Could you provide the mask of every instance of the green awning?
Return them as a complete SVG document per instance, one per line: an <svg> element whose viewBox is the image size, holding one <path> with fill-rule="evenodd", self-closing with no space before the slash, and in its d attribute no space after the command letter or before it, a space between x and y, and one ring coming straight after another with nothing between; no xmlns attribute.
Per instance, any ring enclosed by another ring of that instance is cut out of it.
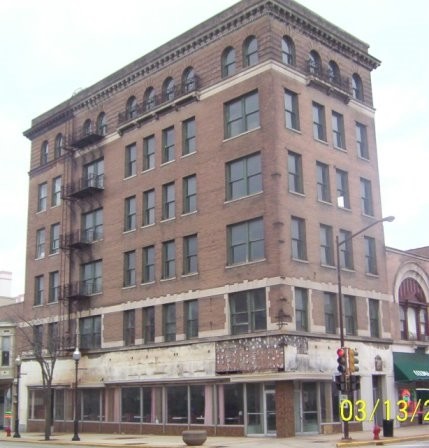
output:
<svg viewBox="0 0 429 448"><path fill-rule="evenodd" d="M418 353L409 353L393 352L394 370L394 375L395 381L420 381L424 380L429 381L429 355Z"/></svg>

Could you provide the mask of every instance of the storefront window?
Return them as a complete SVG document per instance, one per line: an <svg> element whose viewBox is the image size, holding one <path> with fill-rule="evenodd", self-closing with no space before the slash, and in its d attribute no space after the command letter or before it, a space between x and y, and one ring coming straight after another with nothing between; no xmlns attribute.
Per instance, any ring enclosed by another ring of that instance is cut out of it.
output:
<svg viewBox="0 0 429 448"><path fill-rule="evenodd" d="M205 414L205 387L201 385L196 386L190 386L190 399L191 419L191 423L202 424L206 423L205 422L204 418Z"/></svg>
<svg viewBox="0 0 429 448"><path fill-rule="evenodd" d="M264 417L262 406L261 386L258 382L257 384L250 383L246 385L247 411L247 417L248 421L247 430L248 434L254 433L259 434L263 432L263 415Z"/></svg>
<svg viewBox="0 0 429 448"><path fill-rule="evenodd" d="M87 421L98 421L102 420L102 415L101 411L102 407L100 398L101 398L101 389L83 389L81 392L83 413L82 420Z"/></svg>
<svg viewBox="0 0 429 448"><path fill-rule="evenodd" d="M45 411L43 395L43 390L39 389L29 391L30 400L29 398L29 407L28 412L29 418L34 419L45 419Z"/></svg>
<svg viewBox="0 0 429 448"><path fill-rule="evenodd" d="M64 390L60 389L56 389L54 393L54 420L64 420Z"/></svg>
<svg viewBox="0 0 429 448"><path fill-rule="evenodd" d="M227 384L218 386L218 398L219 420L219 424L232 425L243 424L243 411L244 407L243 400L243 384Z"/></svg>
<svg viewBox="0 0 429 448"><path fill-rule="evenodd" d="M179 424L188 423L187 388L186 386L172 386L166 388L167 396L167 423L175 423Z"/></svg>
<svg viewBox="0 0 429 448"><path fill-rule="evenodd" d="M122 422L141 422L141 403L140 388L136 387L130 387L128 388L122 388L121 392L122 414Z"/></svg>

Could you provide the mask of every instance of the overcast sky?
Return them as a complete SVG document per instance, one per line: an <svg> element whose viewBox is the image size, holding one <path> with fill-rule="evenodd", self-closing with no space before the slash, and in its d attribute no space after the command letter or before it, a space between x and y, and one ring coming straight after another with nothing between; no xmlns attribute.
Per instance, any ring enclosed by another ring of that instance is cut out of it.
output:
<svg viewBox="0 0 429 448"><path fill-rule="evenodd" d="M195 25L234 4L236 0L125 0L121 2L108 2L100 0L0 0L0 52L1 58L0 81L0 270L13 271L12 294L24 293L26 216L30 143L21 133L32 125L30 120L70 97L78 89L87 87ZM300 3L369 44L371 54L383 62L373 74L373 82L383 215L395 215L396 221L385 225L386 245L402 250L429 245L429 191L427 179L429 175L429 49L429 2L424 0L334 0L301 0Z"/></svg>

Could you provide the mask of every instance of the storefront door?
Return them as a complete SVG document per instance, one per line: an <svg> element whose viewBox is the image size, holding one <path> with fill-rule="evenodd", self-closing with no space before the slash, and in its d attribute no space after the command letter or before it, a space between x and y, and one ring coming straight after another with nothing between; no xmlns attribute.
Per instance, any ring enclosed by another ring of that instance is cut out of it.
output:
<svg viewBox="0 0 429 448"><path fill-rule="evenodd" d="M296 385L298 386L295 390L295 429L297 433L318 433L319 429L318 398L318 384L315 382L303 382Z"/></svg>
<svg viewBox="0 0 429 448"><path fill-rule="evenodd" d="M246 385L247 424L247 435L272 435L276 433L275 393L273 385L266 385L258 383L251 383Z"/></svg>

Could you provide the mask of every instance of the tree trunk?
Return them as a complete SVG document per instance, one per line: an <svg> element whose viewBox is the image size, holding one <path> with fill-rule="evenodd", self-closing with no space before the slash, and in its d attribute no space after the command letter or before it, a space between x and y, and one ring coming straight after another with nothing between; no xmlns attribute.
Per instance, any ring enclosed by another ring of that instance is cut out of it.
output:
<svg viewBox="0 0 429 448"><path fill-rule="evenodd" d="M45 415L45 440L50 440L51 432L52 413L51 398L51 384L49 381L46 385L44 393Z"/></svg>

